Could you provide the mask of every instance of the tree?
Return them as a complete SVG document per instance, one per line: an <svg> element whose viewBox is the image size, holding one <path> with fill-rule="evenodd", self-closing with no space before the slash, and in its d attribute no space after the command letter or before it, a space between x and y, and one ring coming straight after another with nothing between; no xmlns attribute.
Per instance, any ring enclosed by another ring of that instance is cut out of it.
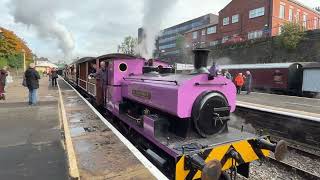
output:
<svg viewBox="0 0 320 180"><path fill-rule="evenodd" d="M319 12L320 12L320 6L318 7L316 7L315 10Z"/></svg>
<svg viewBox="0 0 320 180"><path fill-rule="evenodd" d="M8 30L0 27L1 34L0 41L0 57L9 58L9 56L16 56L19 54L23 55L22 54L23 49L25 51L26 59L26 64L30 63L33 59L33 55L32 52L25 41L17 36L14 32ZM10 63L9 60L8 63Z"/></svg>
<svg viewBox="0 0 320 180"><path fill-rule="evenodd" d="M305 34L304 30L302 26L296 23L287 23L282 26L281 35L279 35L276 39L280 47L285 48L289 50L295 50L302 39L303 41Z"/></svg>
<svg viewBox="0 0 320 180"><path fill-rule="evenodd" d="M186 47L186 41L184 36L180 34L179 34L176 39L176 45L178 52L179 50L178 59L181 61L179 62L186 63L190 63L190 56L188 56L188 53Z"/></svg>
<svg viewBox="0 0 320 180"><path fill-rule="evenodd" d="M118 52L119 52L126 54L133 55L137 54L135 52L137 45L137 40L138 42L137 38L134 38L130 36L126 36L128 37L125 37L123 43L122 41L121 45L118 45Z"/></svg>

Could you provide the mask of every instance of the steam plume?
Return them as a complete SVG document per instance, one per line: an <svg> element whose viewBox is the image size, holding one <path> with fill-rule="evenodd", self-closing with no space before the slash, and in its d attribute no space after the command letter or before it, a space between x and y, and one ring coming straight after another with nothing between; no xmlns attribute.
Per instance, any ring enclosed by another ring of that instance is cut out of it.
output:
<svg viewBox="0 0 320 180"><path fill-rule="evenodd" d="M65 57L69 57L74 49L74 41L71 34L64 25L58 22L56 15L56 13L59 9L59 0L55 1L47 0L22 0L24 1L18 0L11 0L9 6L11 8L11 12L13 16L16 23L22 23L28 26L34 27L37 31L40 38L47 40L53 40L57 41L57 44L60 50L64 53Z"/></svg>
<svg viewBox="0 0 320 180"><path fill-rule="evenodd" d="M152 58L152 55L155 48L155 40L159 34L162 23L163 20L165 16L170 10L177 2L179 0L161 0L157 1L151 0L145 0L144 3L144 7L143 28L144 34L142 40L138 47L138 51L141 56L147 59Z"/></svg>

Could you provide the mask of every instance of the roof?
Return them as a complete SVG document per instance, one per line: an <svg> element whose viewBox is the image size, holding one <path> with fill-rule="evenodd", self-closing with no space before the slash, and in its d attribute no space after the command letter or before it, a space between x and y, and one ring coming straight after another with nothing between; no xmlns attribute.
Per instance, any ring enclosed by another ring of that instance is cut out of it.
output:
<svg viewBox="0 0 320 180"><path fill-rule="evenodd" d="M317 11L299 2L295 0L288 0L288 1L296 4L309 10L319 15L320 15L320 13Z"/></svg>
<svg viewBox="0 0 320 180"><path fill-rule="evenodd" d="M223 65L218 65L218 68L221 69L258 69L262 69L279 68L288 68L293 65L298 64L303 65L309 63L297 63L293 62L291 63L276 63L258 64L241 64ZM193 69L193 65L191 64L184 64L176 63L176 66L177 70L189 70ZM212 67L210 66L206 67L208 68Z"/></svg>
<svg viewBox="0 0 320 180"><path fill-rule="evenodd" d="M81 63L93 60L95 58L93 57L84 57L76 61L76 63Z"/></svg>
<svg viewBox="0 0 320 180"><path fill-rule="evenodd" d="M218 66L222 69L262 69L279 68L287 68L291 66L292 65L297 64L299 63L268 63L266 64L241 64L225 65L220 65Z"/></svg>
<svg viewBox="0 0 320 180"><path fill-rule="evenodd" d="M311 63L307 64L302 68L307 69L320 69L320 62L313 62Z"/></svg>
<svg viewBox="0 0 320 180"><path fill-rule="evenodd" d="M175 28L184 24L186 24L198 19L202 18L206 16L208 16L210 19L211 20L215 18L218 18L219 16L215 14L210 13L196 18L194 18L190 20L177 24L164 29L161 31L166 31L168 30L175 29Z"/></svg>
<svg viewBox="0 0 320 180"><path fill-rule="evenodd" d="M118 53L114 53L112 54L108 54L97 57L96 59L103 60L118 59L135 59L138 57L131 55Z"/></svg>

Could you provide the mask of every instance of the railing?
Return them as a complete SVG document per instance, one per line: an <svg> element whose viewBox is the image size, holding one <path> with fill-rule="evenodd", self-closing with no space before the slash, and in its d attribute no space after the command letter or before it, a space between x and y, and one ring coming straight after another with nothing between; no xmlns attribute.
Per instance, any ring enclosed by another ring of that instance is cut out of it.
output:
<svg viewBox="0 0 320 180"><path fill-rule="evenodd" d="M93 96L95 97L96 95L96 84L95 83L87 82L87 92Z"/></svg>
<svg viewBox="0 0 320 180"><path fill-rule="evenodd" d="M83 80L79 78L78 81L79 79L78 84L78 86L84 90L87 91L87 81ZM81 83L84 83L85 84L85 88L83 87Z"/></svg>
<svg viewBox="0 0 320 180"><path fill-rule="evenodd" d="M146 81L163 82L165 82L174 83L176 85L178 85L178 82L176 81L162 80L153 79L139 78L122 78L125 80L141 81L143 82Z"/></svg>

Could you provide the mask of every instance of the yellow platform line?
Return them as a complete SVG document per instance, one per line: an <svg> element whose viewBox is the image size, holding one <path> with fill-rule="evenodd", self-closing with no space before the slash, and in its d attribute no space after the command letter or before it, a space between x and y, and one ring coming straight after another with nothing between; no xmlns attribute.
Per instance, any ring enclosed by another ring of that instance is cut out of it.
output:
<svg viewBox="0 0 320 180"><path fill-rule="evenodd" d="M59 95L59 99L60 105L61 115L64 132L66 148L68 160L69 172L69 176L73 179L81 180L80 179L80 175L77 163L77 161L73 145L70 132L66 114L65 108L59 83L57 83Z"/></svg>

